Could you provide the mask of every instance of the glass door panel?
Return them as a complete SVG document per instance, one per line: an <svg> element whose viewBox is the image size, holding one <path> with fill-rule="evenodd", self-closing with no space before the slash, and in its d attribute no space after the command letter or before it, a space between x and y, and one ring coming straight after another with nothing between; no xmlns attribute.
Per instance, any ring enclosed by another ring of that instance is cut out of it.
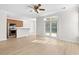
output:
<svg viewBox="0 0 79 59"><path fill-rule="evenodd" d="M47 20L45 22L45 31L46 35L51 36L55 36L56 38L57 30L57 18L47 18Z"/></svg>
<svg viewBox="0 0 79 59"><path fill-rule="evenodd" d="M55 37L57 33L57 23L55 22L51 22L51 32L50 32L52 37L53 35Z"/></svg>

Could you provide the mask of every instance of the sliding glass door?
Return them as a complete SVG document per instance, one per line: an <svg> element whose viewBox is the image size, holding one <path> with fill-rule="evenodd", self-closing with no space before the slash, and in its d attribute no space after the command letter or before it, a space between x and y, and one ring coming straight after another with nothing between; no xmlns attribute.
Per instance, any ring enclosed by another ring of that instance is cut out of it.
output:
<svg viewBox="0 0 79 59"><path fill-rule="evenodd" d="M45 21L45 34L49 36L56 36L57 34L57 21L58 17L48 17L50 18L46 18Z"/></svg>

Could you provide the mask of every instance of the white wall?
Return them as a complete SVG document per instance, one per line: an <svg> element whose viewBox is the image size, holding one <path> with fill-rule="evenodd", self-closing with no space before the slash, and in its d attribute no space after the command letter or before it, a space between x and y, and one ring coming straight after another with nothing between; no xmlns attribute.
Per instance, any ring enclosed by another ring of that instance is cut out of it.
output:
<svg viewBox="0 0 79 59"><path fill-rule="evenodd" d="M44 18L42 17L37 17L36 20L36 34L39 35L44 35Z"/></svg>
<svg viewBox="0 0 79 59"><path fill-rule="evenodd" d="M74 42L77 41L78 35L78 9L77 8L74 8L70 9L66 11L60 12L54 15L57 15L59 18L58 23L58 27L57 32L58 30L57 34L59 39L63 40L70 41Z"/></svg>
<svg viewBox="0 0 79 59"><path fill-rule="evenodd" d="M36 19L35 18L33 19L29 19L31 18L24 20L23 23L23 27L30 28L30 34L35 34L36 30Z"/></svg>
<svg viewBox="0 0 79 59"><path fill-rule="evenodd" d="M59 17L58 21L58 25L57 23L58 26L57 31L57 38L61 40L70 41L74 42L78 40L77 37L78 39L78 9L76 8L71 8L65 11L59 12L55 14L50 15L53 16L58 16ZM44 23L43 18L39 17L38 19L37 17L36 26L37 24L36 28L37 34L43 34L44 32Z"/></svg>
<svg viewBox="0 0 79 59"><path fill-rule="evenodd" d="M7 13L1 10L0 11L0 41L7 40L7 27L6 23L7 25L6 18L7 20L6 14Z"/></svg>

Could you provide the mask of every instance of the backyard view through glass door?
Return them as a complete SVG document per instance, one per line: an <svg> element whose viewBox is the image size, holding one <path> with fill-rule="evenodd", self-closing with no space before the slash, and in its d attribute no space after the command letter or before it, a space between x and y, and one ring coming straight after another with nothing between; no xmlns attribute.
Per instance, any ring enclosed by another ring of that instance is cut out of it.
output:
<svg viewBox="0 0 79 59"><path fill-rule="evenodd" d="M54 16L53 17L49 17L45 19L45 33L46 35L56 37L57 35L57 21L58 17Z"/></svg>

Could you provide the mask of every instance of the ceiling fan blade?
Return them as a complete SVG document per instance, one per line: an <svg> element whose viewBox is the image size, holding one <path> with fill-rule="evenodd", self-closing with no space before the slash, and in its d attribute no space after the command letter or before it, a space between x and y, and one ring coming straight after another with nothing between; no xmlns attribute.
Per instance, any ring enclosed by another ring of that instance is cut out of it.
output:
<svg viewBox="0 0 79 59"><path fill-rule="evenodd" d="M41 4L38 4L38 7L41 7Z"/></svg>
<svg viewBox="0 0 79 59"><path fill-rule="evenodd" d="M41 11L45 11L45 9L38 9Z"/></svg>
<svg viewBox="0 0 79 59"><path fill-rule="evenodd" d="M37 13L39 13L39 11L45 11L45 9L39 7L43 6L40 4L33 4L31 5L26 6L30 8L31 8Z"/></svg>
<svg viewBox="0 0 79 59"><path fill-rule="evenodd" d="M37 13L39 13L37 9L35 9L33 10Z"/></svg>

